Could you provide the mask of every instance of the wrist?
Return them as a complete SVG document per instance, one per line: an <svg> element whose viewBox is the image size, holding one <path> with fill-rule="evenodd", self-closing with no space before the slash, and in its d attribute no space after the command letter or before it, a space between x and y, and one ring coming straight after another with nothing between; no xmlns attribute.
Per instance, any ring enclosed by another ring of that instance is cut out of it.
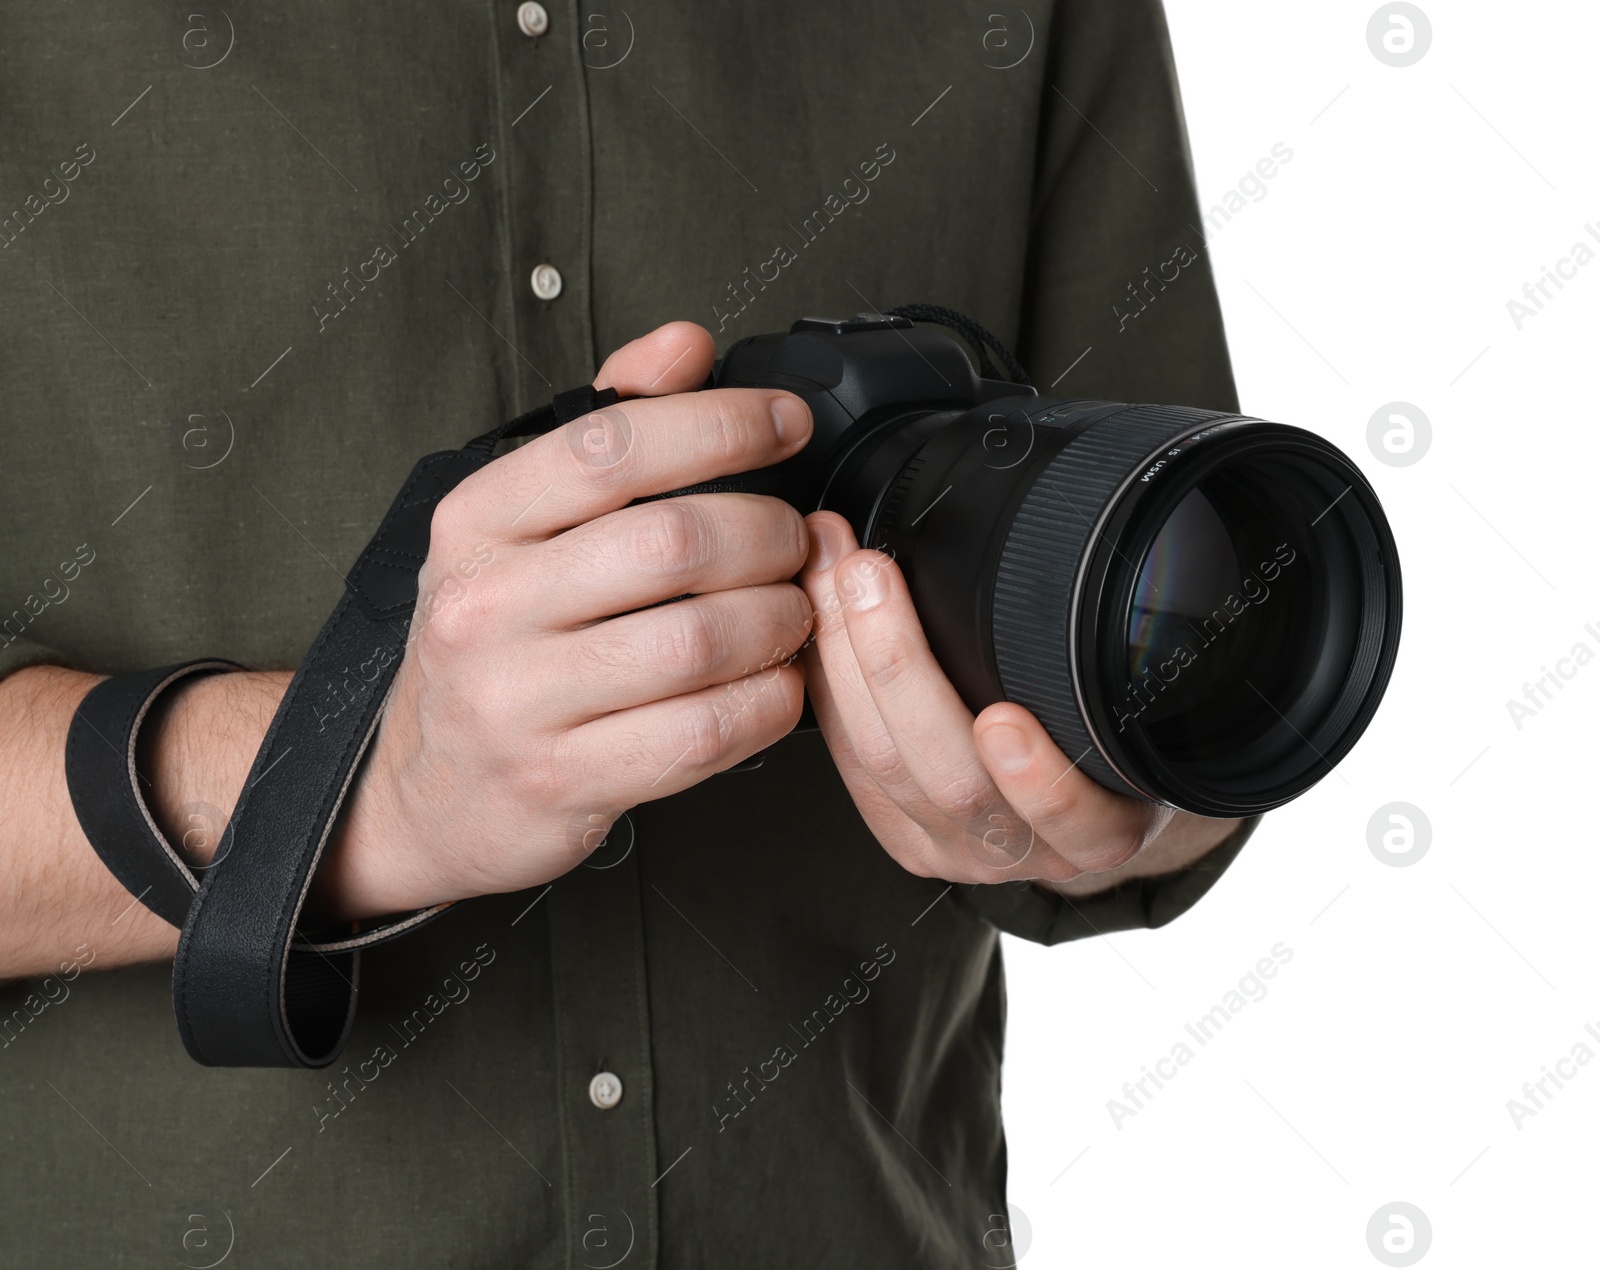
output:
<svg viewBox="0 0 1600 1270"><path fill-rule="evenodd" d="M210 863L292 675L288 672L240 672L197 677L175 686L157 701L140 732L138 763L142 793L159 828L176 850L198 869ZM386 804L391 783L370 778L374 754L368 753L327 844L306 904L313 916L339 921L371 917L420 906L402 883L409 873L395 858L396 826L401 820ZM385 860L376 860L380 843Z"/></svg>
<svg viewBox="0 0 1600 1270"><path fill-rule="evenodd" d="M426 866L426 849L412 849L415 835L409 831L419 823L415 809L406 807L406 793L417 785L415 736L406 724L410 712L394 707L406 685L400 683L385 709L370 747L354 775L343 807L333 827L307 901L322 917L335 921L357 920L400 913L452 899Z"/></svg>
<svg viewBox="0 0 1600 1270"><path fill-rule="evenodd" d="M171 844L195 866L206 866L214 856L223 831L247 779L250 767L292 676L289 672L236 672L192 677L159 697L141 728L136 762L142 794L158 827Z"/></svg>
<svg viewBox="0 0 1600 1270"><path fill-rule="evenodd" d="M392 804L393 787L373 770L381 764L375 741L353 778L344 806L333 826L306 903L322 917L339 922L386 915L424 906L413 873L400 858L398 826L404 821Z"/></svg>
<svg viewBox="0 0 1600 1270"><path fill-rule="evenodd" d="M1081 898L1107 890L1130 880L1156 877L1180 872L1192 866L1229 838L1243 823L1238 819L1212 819L1184 812L1174 814L1159 834L1127 863L1110 870L1083 874L1066 882L1046 884L1044 888L1049 893Z"/></svg>

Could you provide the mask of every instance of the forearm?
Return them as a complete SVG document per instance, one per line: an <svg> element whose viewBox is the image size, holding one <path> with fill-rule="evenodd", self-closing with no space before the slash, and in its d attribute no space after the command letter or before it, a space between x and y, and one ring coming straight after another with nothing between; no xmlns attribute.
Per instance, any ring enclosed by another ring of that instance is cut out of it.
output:
<svg viewBox="0 0 1600 1270"><path fill-rule="evenodd" d="M1046 890L1071 897L1083 897L1105 891L1131 879L1159 876L1178 872L1191 866L1220 844L1240 826L1239 819L1212 819L1178 811L1152 842L1123 865L1113 869L1084 874L1065 882L1040 883Z"/></svg>
<svg viewBox="0 0 1600 1270"><path fill-rule="evenodd" d="M139 904L104 867L81 831L66 786L63 759L67 732L77 705L100 677L53 667L30 667L0 680L0 961L0 980L51 972L91 951L95 968L171 958L180 932ZM207 862L291 675L250 672L200 677L180 685L161 699L140 740L141 793L167 835L196 865Z"/></svg>

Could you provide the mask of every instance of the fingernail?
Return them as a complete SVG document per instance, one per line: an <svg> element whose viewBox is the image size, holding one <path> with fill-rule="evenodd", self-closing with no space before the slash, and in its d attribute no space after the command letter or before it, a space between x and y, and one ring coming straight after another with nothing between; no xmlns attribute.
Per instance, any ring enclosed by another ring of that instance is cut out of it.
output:
<svg viewBox="0 0 1600 1270"><path fill-rule="evenodd" d="M1032 746L1028 738L1018 729L1010 725L996 724L983 733L984 746L997 768L1009 772L1017 772L1026 767L1032 758Z"/></svg>
<svg viewBox="0 0 1600 1270"><path fill-rule="evenodd" d="M775 431L781 443L788 444L801 438L809 427L810 413L804 403L791 394L773 398L771 405Z"/></svg>
<svg viewBox="0 0 1600 1270"><path fill-rule="evenodd" d="M815 571L822 572L830 568L837 558L836 534L830 529L826 529L814 522L807 525L811 543L811 566Z"/></svg>
<svg viewBox="0 0 1600 1270"><path fill-rule="evenodd" d="M868 557L861 560L849 570L843 584L846 601L854 611L863 612L875 608L884 601L889 591L888 580L883 569L877 559Z"/></svg>

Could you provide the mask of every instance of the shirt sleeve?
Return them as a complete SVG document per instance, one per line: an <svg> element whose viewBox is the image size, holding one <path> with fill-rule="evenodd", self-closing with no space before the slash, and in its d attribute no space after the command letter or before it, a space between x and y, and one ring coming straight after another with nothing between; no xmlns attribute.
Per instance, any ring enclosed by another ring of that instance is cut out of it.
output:
<svg viewBox="0 0 1600 1270"><path fill-rule="evenodd" d="M1055 11L1050 37L1031 202L1031 224L1018 352L1042 392L1058 396L1185 405L1233 411L1238 407L1221 314L1201 221L1179 89L1165 17L1159 0L1065 0Z"/></svg>
<svg viewBox="0 0 1600 1270"><path fill-rule="evenodd" d="M968 908L1000 930L1032 942L1049 945L1118 931L1165 926L1193 906L1208 892L1244 846L1262 817L1245 818L1236 830L1192 866L1170 874L1135 879L1091 896L1074 897L1052 894L1028 881L988 885L961 885L953 892Z"/></svg>
<svg viewBox="0 0 1600 1270"><path fill-rule="evenodd" d="M1232 411L1239 409L1225 333L1201 220L1176 70L1161 0L1065 0L1053 15L1031 210L1031 231L1019 352L1043 394L1177 404ZM1234 860L1260 821L1246 818L1236 831L1191 867L1168 875L1136 879L1087 898L1060 897L1028 882L957 886L961 901L1003 932L1044 944L1169 923L1200 900Z"/></svg>
<svg viewBox="0 0 1600 1270"><path fill-rule="evenodd" d="M42 664L69 665L72 659L54 649L23 637L12 637L9 632L0 633L0 680L25 667Z"/></svg>

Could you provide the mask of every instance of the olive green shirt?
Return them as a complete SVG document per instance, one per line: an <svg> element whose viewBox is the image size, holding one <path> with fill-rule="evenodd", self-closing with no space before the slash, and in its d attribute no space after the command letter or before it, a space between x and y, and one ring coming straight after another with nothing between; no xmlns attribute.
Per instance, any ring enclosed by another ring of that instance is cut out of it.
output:
<svg viewBox="0 0 1600 1270"><path fill-rule="evenodd" d="M0 673L42 660L113 673L211 654L270 669L295 665L411 464L591 378L606 352L668 319L691 318L727 343L808 316L927 301L969 313L1009 342L1046 392L1233 408L1234 392L1194 194L1167 34L1156 0L1093 0L1008 10L947 0L590 6L547 0L544 34L525 34L513 0L191 5L130 0L114 5L13 5L0 31ZM474 902L365 959L358 1023L342 1060L326 1072L203 1069L179 1046L164 966L98 972L90 943L54 977L0 988L0 1263L25 1266L186 1264L494 1267L935 1266L994 1264L994 1214L1004 1214L1005 1160L999 1101L1004 1004L998 929L1047 943L1169 921L1204 893L1243 842L1243 832L1190 871L1071 903L1024 884L954 887L903 872L866 829L814 731L781 741L760 766L633 809L593 859L545 889ZM600 1108L590 1086L605 1071L622 1096Z"/></svg>

